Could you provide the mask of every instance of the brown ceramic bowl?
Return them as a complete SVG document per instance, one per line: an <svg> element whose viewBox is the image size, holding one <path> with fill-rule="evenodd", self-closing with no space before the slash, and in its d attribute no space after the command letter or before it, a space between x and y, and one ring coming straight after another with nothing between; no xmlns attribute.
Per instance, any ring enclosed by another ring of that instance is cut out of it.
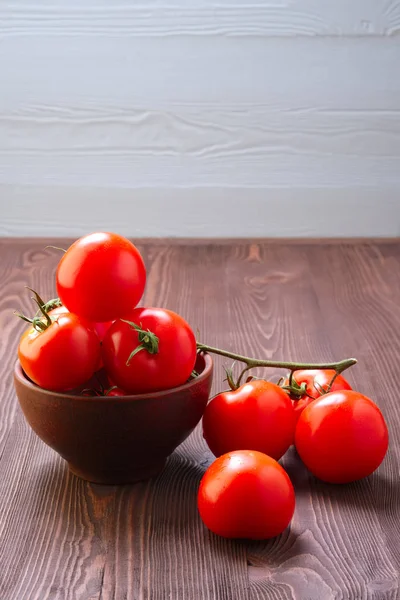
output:
<svg viewBox="0 0 400 600"><path fill-rule="evenodd" d="M119 484L130 483L151 477L161 471L168 457L189 435L201 419L207 403L211 389L213 365L211 357L206 354L199 354L195 368L199 376L179 387L155 393L117 397L88 397L43 390L27 379L18 360L15 367L14 379L17 395L24 414L29 424L36 434L67 461L70 470L80 477L92 482L106 484Z"/></svg>

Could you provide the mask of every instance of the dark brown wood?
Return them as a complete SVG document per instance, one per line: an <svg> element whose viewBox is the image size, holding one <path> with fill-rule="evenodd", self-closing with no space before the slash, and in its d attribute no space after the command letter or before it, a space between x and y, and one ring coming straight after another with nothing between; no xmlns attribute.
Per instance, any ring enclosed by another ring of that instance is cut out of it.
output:
<svg viewBox="0 0 400 600"><path fill-rule="evenodd" d="M282 460L296 488L297 504L292 526L276 539L264 542L239 542L220 539L205 530L196 512L196 491L203 472L212 459L198 428L175 452L164 471L154 480L123 487L92 485L69 474L61 459L32 433L18 406L11 379L18 338L24 326L11 314L14 308L30 311L30 299L22 286L29 285L48 297L55 296L54 274L58 256L57 250L43 250L43 240L0 241L0 600L168 600L257 600L394 599L399 597L400 534L400 445L398 373L400 361L400 242L294 243L259 241L183 243L149 242L140 244L149 271L145 303L166 306L185 316L206 343L262 357L325 361L356 355L360 363L347 375L352 384L379 404L388 422L390 437L389 454L374 476L347 486L332 486L316 481L304 468L292 448ZM217 356L213 391L223 388L222 359Z"/></svg>

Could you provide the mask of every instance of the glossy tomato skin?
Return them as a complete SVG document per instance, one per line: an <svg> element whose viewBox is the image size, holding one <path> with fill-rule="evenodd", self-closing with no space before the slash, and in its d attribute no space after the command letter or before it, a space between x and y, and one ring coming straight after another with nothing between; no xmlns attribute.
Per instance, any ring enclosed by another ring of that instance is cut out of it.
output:
<svg viewBox="0 0 400 600"><path fill-rule="evenodd" d="M89 321L85 320L87 326L91 328L95 331L98 336L99 340L102 341L108 329L112 325L113 321L105 322L93 323ZM65 314L69 312L67 308L63 304L49 311L49 315L53 318L61 314ZM101 369L103 365L102 359L100 355L98 364L96 370L97 371ZM82 322L85 319L81 318Z"/></svg>
<svg viewBox="0 0 400 600"><path fill-rule="evenodd" d="M137 305L144 291L146 276L145 268L142 257L136 247L128 239L113 233L105 233L101 232L88 235L77 240L67 251L61 259L57 271L56 277L58 294L63 304L72 312L92 322L102 322L111 321L126 314Z"/></svg>
<svg viewBox="0 0 400 600"><path fill-rule="evenodd" d="M306 391L309 396L305 395L298 400L293 399L293 405L297 422L302 412L314 399L318 398L323 394L323 390L327 389L335 374L334 370L324 369L326 370L302 370L294 371L294 378L299 385L306 382ZM333 383L330 391L333 392L343 390L350 390L352 389L350 385L342 375L338 375ZM285 380L285 385L288 385L289 379Z"/></svg>
<svg viewBox="0 0 400 600"><path fill-rule="evenodd" d="M113 323L113 321L108 321L104 322L98 322L93 324L95 330L101 342L104 338L106 333Z"/></svg>
<svg viewBox="0 0 400 600"><path fill-rule="evenodd" d="M132 357L128 365L126 364L132 352L140 343L138 333L128 323L117 319L107 332L103 341L102 350L103 361L107 372L112 381L119 387L132 394L152 392L176 387L185 383L193 371L197 353L195 336L189 325L182 317L170 310L158 308L137 308L127 315L124 319L139 325L144 330L149 330L159 338L159 346L157 354L150 354L145 348Z"/></svg>
<svg viewBox="0 0 400 600"><path fill-rule="evenodd" d="M31 327L22 335L19 346L18 354L23 370L32 381L43 388L55 391L66 391L79 386L92 377L100 358L100 344L97 334L81 319L76 314L60 314L48 329L40 333Z"/></svg>
<svg viewBox="0 0 400 600"><path fill-rule="evenodd" d="M293 441L295 425L294 413L291 401L287 394L277 385L263 380L254 380L243 385L235 391L224 392L214 397L207 406L203 418L203 435L211 451L218 456L234 450L248 449L260 451L277 460L285 453Z"/></svg>
<svg viewBox="0 0 400 600"><path fill-rule="evenodd" d="M207 470L201 481L198 496L198 509L204 524L215 534L228 538L266 539L277 536L285 530L293 516L295 505L295 494L289 477L282 467L272 458L260 452L242 450L225 454L215 460Z"/></svg>
<svg viewBox="0 0 400 600"><path fill-rule="evenodd" d="M305 465L315 476L328 483L348 483L370 475L382 462L388 447L388 430L382 414L377 405L368 398L355 391L344 390L327 394L311 403L302 413L297 424L295 435L296 448Z"/></svg>

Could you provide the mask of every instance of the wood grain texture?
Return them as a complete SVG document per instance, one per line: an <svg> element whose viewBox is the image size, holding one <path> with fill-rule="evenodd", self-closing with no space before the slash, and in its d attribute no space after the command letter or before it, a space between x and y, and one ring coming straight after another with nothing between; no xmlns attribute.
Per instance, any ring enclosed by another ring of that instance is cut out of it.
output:
<svg viewBox="0 0 400 600"><path fill-rule="evenodd" d="M207 204L210 188L219 190L228 199L232 190L242 190L252 211L264 193L263 215L276 211L270 195L292 196L291 209L305 202L306 209L295 224L314 236L340 234L350 217L354 229L346 235L393 235L393 218L380 218L380 212L390 213L400 194L400 79L397 71L400 60L400 0L306 0L216 1L153 0L141 4L120 0L113 4L91 0L42 2L0 2L0 76L4 92L0 96L0 203L6 235L47 235L49 222L55 235L76 235L76 225L71 217L60 227L57 213L59 197L79 195L81 207L80 224L89 227L93 214L92 202L118 230L125 226L129 235L152 236L231 235L234 228L240 236L260 236L254 219L242 227L243 218L233 217L232 201L224 208L225 219L216 225L212 214L204 218L204 231L193 231L190 206L177 215L164 209L161 224L149 220L147 210L160 213L160 197L172 198L183 190ZM316 194L325 214L330 202L340 202L342 191L356 199L333 229L307 204L309 196ZM29 225L14 200L21 187L46 222ZM265 216L263 236L296 235L294 220L273 227ZM112 203L102 200L107 189L117 198L130 193L123 216L112 210ZM373 200L374 211L363 210L364 193ZM138 230L137 222L149 225ZM146 207L142 209L145 188Z"/></svg>
<svg viewBox="0 0 400 600"><path fill-rule="evenodd" d="M119 0L112 4L90 0L73 0L66 4L42 0L34 5L27 3L3 3L0 7L0 37L32 35L105 36L163 36L170 37L190 35L203 36L344 36L387 36L396 35L400 30L400 4L398 0L381 1L371 0L337 0L334 4L328 0L298 0L291 2L272 0L245 3L237 0L223 0L217 3L213 0L195 1L189 4L183 0L165 1L151 0L141 4L134 4L128 0Z"/></svg>
<svg viewBox="0 0 400 600"><path fill-rule="evenodd" d="M397 399L397 372L400 355L400 243L283 243L252 240L223 243L148 242L139 244L149 270L145 302L174 309L187 318L209 344L271 358L329 360L355 354L360 362L349 374L350 383L378 402L387 420L390 433L389 455L375 474L359 483L343 486L326 485L312 478L291 448L282 460L295 486L297 499L295 516L289 529L276 539L264 542L227 541L210 534L202 525L196 510L196 492L201 476L212 459L198 428L174 454L161 476L151 481L121 488L90 485L69 474L60 458L36 438L24 421L12 387L11 375L18 337L24 326L11 316L14 307L29 311L30 302L23 285L36 288L45 296L54 296L54 273L58 258L56 250L43 250L49 240L0 240L0 392L0 600L265 600L396 600L399 596L400 538L400 411ZM217 357L214 392L222 387L222 360ZM58 239L56 245L67 245L68 241Z"/></svg>
<svg viewBox="0 0 400 600"><path fill-rule="evenodd" d="M302 109L279 110L262 106L206 107L198 105L174 107L168 110L129 109L103 111L103 115L89 117L87 111L76 110L68 115L60 109L15 110L1 115L0 157L4 170L3 183L33 186L45 182L48 177L64 186L131 188L135 189L147 186L166 188L170 186L232 186L232 176L235 187L290 186L318 187L375 186L379 180L386 186L398 184L398 172L400 161L400 110Z"/></svg>

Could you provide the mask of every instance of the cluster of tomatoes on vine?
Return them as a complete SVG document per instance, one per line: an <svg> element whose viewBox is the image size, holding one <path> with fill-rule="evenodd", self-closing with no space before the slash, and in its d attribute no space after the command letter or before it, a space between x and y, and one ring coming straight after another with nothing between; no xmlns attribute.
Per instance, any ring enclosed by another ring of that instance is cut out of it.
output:
<svg viewBox="0 0 400 600"><path fill-rule="evenodd" d="M373 401L352 389L341 373L356 362L354 358L324 365L269 361L246 357L197 342L189 324L177 313L163 308L137 307L145 288L146 272L143 260L137 248L127 239L112 233L94 233L77 240L62 256L56 272L57 299L46 302L32 289L37 312L33 318L16 313L31 325L21 337L18 353L23 370L36 385L49 390L100 396L120 396L153 392L174 388L197 376L194 368L198 352L208 351L243 362L245 366L236 382L230 370L227 377L231 390L219 394L210 401L203 416L203 435L210 449L217 458L206 471L199 488L198 505L201 518L210 530L225 537L263 539L278 535L287 527L294 513L295 493L289 477L278 461L293 444L306 467L317 477L328 483L348 483L370 475L381 463L388 448L388 431L382 413ZM277 384L250 376L241 383L252 367L285 367L289 374ZM93 377L103 366L108 380L92 384Z"/></svg>

